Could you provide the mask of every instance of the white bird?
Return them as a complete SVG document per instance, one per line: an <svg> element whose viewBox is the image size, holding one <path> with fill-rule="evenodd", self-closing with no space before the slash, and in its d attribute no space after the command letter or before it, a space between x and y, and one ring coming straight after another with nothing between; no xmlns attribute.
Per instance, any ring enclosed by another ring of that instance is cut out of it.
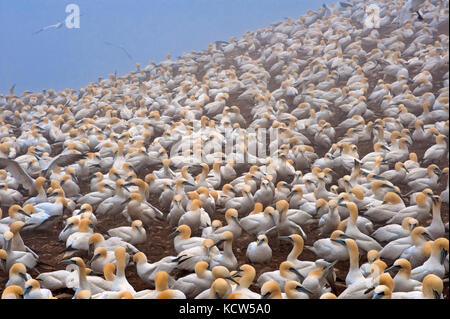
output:
<svg viewBox="0 0 450 319"><path fill-rule="evenodd" d="M290 261L285 261L280 264L279 270L272 271L270 272L266 272L260 275L257 281L257 286L262 287L267 281L273 281L277 282L282 291L284 291L285 284L289 281L294 280L299 281L303 281L304 277L297 271L295 267Z"/></svg>
<svg viewBox="0 0 450 319"><path fill-rule="evenodd" d="M173 289L177 289L181 291L185 294L187 298L194 298L202 292L206 290L210 287L214 280L211 271L207 269L209 266L207 262L201 261L196 264L195 269L195 273L177 279L171 287Z"/></svg>
<svg viewBox="0 0 450 319"><path fill-rule="evenodd" d="M199 237L191 237L191 230L189 226L184 224L179 226L175 229L175 231L170 234L169 233L169 238L174 238L174 247L176 252L179 253L184 250L194 247L198 246L202 246L203 242L205 238Z"/></svg>
<svg viewBox="0 0 450 319"><path fill-rule="evenodd" d="M308 250L312 251L315 255L326 260L327 261L332 262L336 260L340 261L341 260L348 260L349 258L348 249L342 245L332 239L345 239L350 237L340 230L335 230L330 236L330 238L323 238L319 239L314 242L313 247L309 246L305 246Z"/></svg>
<svg viewBox="0 0 450 319"><path fill-rule="evenodd" d="M107 230L108 235L121 238L125 241L133 245L140 244L146 242L147 238L146 230L144 229L142 221L138 220L134 220L130 226L123 226Z"/></svg>
<svg viewBox="0 0 450 319"><path fill-rule="evenodd" d="M407 292L415 290L422 290L422 284L420 281L410 278L411 274L411 265L407 259L397 259L392 266L386 269L385 272L393 271L392 272L398 271L397 272L393 279L394 281L394 292Z"/></svg>
<svg viewBox="0 0 450 319"><path fill-rule="evenodd" d="M133 294L136 292L132 285L127 281L125 274L125 268L127 263L126 260L126 251L124 247L118 246L114 252L116 260L116 276L111 286L111 290L115 291L119 291L126 290Z"/></svg>
<svg viewBox="0 0 450 319"><path fill-rule="evenodd" d="M448 239L444 238L437 238L433 243L431 249L431 254L429 258L420 266L415 268L411 271L411 278L417 280L422 280L425 276L429 274L433 274L441 278L443 278L446 272L444 264L446 256L448 255L449 249L449 243Z"/></svg>
<svg viewBox="0 0 450 319"><path fill-rule="evenodd" d="M238 284L234 286L232 290L234 294L242 294L244 299L261 299L260 295L250 290L249 287L252 285L256 275L256 272L254 267L248 264L244 264L239 267L236 272L233 276L235 278L239 278Z"/></svg>
<svg viewBox="0 0 450 319"><path fill-rule="evenodd" d="M165 257L160 260L156 262L151 264L147 262L147 258L145 254L141 252L136 252L133 257L133 260L136 265L136 270L139 277L145 282L153 286L156 274L160 271L164 271L170 273L175 269L178 263L176 260L176 257L170 256Z"/></svg>
<svg viewBox="0 0 450 319"><path fill-rule="evenodd" d="M251 263L266 264L270 262L272 258L272 250L268 243L268 237L262 234L257 236L257 240L249 244L247 248L246 255L248 259Z"/></svg>
<svg viewBox="0 0 450 319"><path fill-rule="evenodd" d="M39 281L34 279L30 279L25 283L24 290L24 299L49 299L53 297L52 293L49 289L43 288L41 288Z"/></svg>
<svg viewBox="0 0 450 319"><path fill-rule="evenodd" d="M382 242L390 242L400 238L408 237L411 230L415 227L419 225L419 223L416 218L410 217L405 217L402 221L401 225L396 224L392 224L380 227L376 231L371 234L377 241Z"/></svg>
<svg viewBox="0 0 450 319"><path fill-rule="evenodd" d="M211 268L219 265L224 266L230 270L230 271L236 269L238 264L237 259L233 252L232 248L232 244L234 236L231 231L226 231L220 234L220 240L216 242L216 246L217 245L223 242L224 243L223 247L223 251L216 255L212 256L211 261Z"/></svg>
<svg viewBox="0 0 450 319"><path fill-rule="evenodd" d="M368 251L374 249L379 251L383 248L378 242L371 237L361 232L358 228L356 224L358 216L358 209L355 203L351 202L347 202L347 207L350 213L349 219L347 223L345 234L355 240L359 248L367 252Z"/></svg>

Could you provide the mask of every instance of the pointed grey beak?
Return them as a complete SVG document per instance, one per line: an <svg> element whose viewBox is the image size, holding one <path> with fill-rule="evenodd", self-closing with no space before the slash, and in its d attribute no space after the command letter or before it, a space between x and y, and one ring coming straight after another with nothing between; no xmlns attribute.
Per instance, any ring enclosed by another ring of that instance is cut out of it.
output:
<svg viewBox="0 0 450 319"><path fill-rule="evenodd" d="M439 197L437 196L431 196L431 199L435 205L437 204Z"/></svg>
<svg viewBox="0 0 450 319"><path fill-rule="evenodd" d="M19 209L18 212L19 213L24 215L28 217L31 217L30 214L29 214L23 210L21 209Z"/></svg>
<svg viewBox="0 0 450 319"><path fill-rule="evenodd" d="M96 259L100 257L100 254L95 254L97 255L94 255L90 261L90 263L94 262Z"/></svg>
<svg viewBox="0 0 450 319"><path fill-rule="evenodd" d="M344 246L345 248L346 246L346 242L344 240L334 239L329 239L332 241L340 244Z"/></svg>
<svg viewBox="0 0 450 319"><path fill-rule="evenodd" d="M131 165L129 167L137 176L138 174L138 173L135 168Z"/></svg>
<svg viewBox="0 0 450 319"><path fill-rule="evenodd" d="M235 273L230 277L234 277L232 278L237 277L241 277L241 273L244 271L241 269L237 269L236 273Z"/></svg>
<svg viewBox="0 0 450 319"><path fill-rule="evenodd" d="M440 297L439 291L438 293L437 291L433 289L433 295L435 299L441 299L441 295Z"/></svg>
<svg viewBox="0 0 450 319"><path fill-rule="evenodd" d="M261 299L268 299L269 295L270 297L271 292L267 292L267 293L261 296Z"/></svg>
<svg viewBox="0 0 450 319"><path fill-rule="evenodd" d="M304 292L308 294L308 295L312 295L313 293L309 290L302 286L296 286L296 288L295 289L300 292Z"/></svg>
<svg viewBox="0 0 450 319"><path fill-rule="evenodd" d="M191 186L195 186L195 185L189 182L189 181L185 181L181 184Z"/></svg>
<svg viewBox="0 0 450 319"><path fill-rule="evenodd" d="M364 294L368 294L369 293L375 289L375 286L371 286L373 287L370 287L364 291Z"/></svg>
<svg viewBox="0 0 450 319"><path fill-rule="evenodd" d="M62 231L62 232L66 232L65 231L73 226L73 223L70 223L66 225Z"/></svg>
<svg viewBox="0 0 450 319"><path fill-rule="evenodd" d="M181 233L179 231L175 231L171 233L168 235L168 239L169 237L170 239L175 237L179 234Z"/></svg>
<svg viewBox="0 0 450 319"><path fill-rule="evenodd" d="M130 186L136 186L135 183L131 182L127 183L123 186L129 187Z"/></svg>
<svg viewBox="0 0 450 319"><path fill-rule="evenodd" d="M131 198L127 198L126 200L121 203L121 205L124 205L130 202L131 200Z"/></svg>
<svg viewBox="0 0 450 319"><path fill-rule="evenodd" d="M107 185L106 183L105 188L109 189L113 191L115 191L115 188L108 184Z"/></svg>
<svg viewBox="0 0 450 319"><path fill-rule="evenodd" d="M350 181L345 180L345 182L349 187L353 188L352 183L351 185Z"/></svg>
<svg viewBox="0 0 450 319"><path fill-rule="evenodd" d="M374 295L372 299L380 299L385 295L384 292L382 292L378 293L374 294Z"/></svg>
<svg viewBox="0 0 450 319"><path fill-rule="evenodd" d="M430 241L433 241L433 238L430 236L431 235L426 232L423 232L422 235L424 238Z"/></svg>
<svg viewBox="0 0 450 319"><path fill-rule="evenodd" d="M27 286L24 290L24 295L26 295L31 291L32 287L31 285L29 286Z"/></svg>
<svg viewBox="0 0 450 319"><path fill-rule="evenodd" d="M443 265L444 265L445 259L448 253L448 251L444 249L442 249L441 252L440 264Z"/></svg>
<svg viewBox="0 0 450 319"><path fill-rule="evenodd" d="M75 182L78 183L78 179L76 175L72 173L70 175Z"/></svg>
<svg viewBox="0 0 450 319"><path fill-rule="evenodd" d="M303 280L306 278L298 272L297 269L296 269L292 267L288 269L290 270L288 271L290 271L296 274L303 283Z"/></svg>
<svg viewBox="0 0 450 319"><path fill-rule="evenodd" d="M239 286L239 282L238 282L231 276L224 278L227 279L235 283Z"/></svg>
<svg viewBox="0 0 450 319"><path fill-rule="evenodd" d="M401 266L397 265L394 265L386 269L385 270L384 272L386 273L390 271L397 271L401 269Z"/></svg>

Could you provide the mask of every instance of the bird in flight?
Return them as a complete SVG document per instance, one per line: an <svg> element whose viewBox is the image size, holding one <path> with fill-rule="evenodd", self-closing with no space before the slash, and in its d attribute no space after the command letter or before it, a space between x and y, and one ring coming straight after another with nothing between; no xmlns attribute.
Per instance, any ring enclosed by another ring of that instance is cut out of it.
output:
<svg viewBox="0 0 450 319"><path fill-rule="evenodd" d="M110 42L106 41L104 41L105 44L116 47L116 48L120 48L128 57L131 60L133 60L133 58L130 54L123 46L114 44Z"/></svg>
<svg viewBox="0 0 450 319"><path fill-rule="evenodd" d="M34 32L33 34L37 34L41 32L49 30L54 29L54 30L59 29L64 25L65 21L64 20L55 24L46 26ZM83 14L80 14L79 17L83 16Z"/></svg>
<svg viewBox="0 0 450 319"><path fill-rule="evenodd" d="M43 31L45 31L53 29L58 29L62 27L63 26L63 22L58 22L58 23L44 27L37 31L32 34L37 34Z"/></svg>

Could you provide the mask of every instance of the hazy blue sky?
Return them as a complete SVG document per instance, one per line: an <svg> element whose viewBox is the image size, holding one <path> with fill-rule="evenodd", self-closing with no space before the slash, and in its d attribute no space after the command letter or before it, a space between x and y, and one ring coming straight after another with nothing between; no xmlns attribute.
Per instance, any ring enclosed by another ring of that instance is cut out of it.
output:
<svg viewBox="0 0 450 319"><path fill-rule="evenodd" d="M169 52L175 57L192 50L204 50L211 43L217 40L227 40L232 36L240 37L248 30L256 30L287 17L297 18L309 9L316 10L324 3L330 4L335 1L323 0L318 1L310 0L79 0L0 0L0 93L6 94L10 86L16 84L15 94L28 90L35 92L51 88L61 90L67 87L77 89L86 85L100 76L104 77L117 70L119 75L126 74L135 68L136 61L146 66L150 60L161 62ZM79 29L60 28L32 34L41 28L64 20L68 14L65 11L66 5L71 3L78 4L82 15ZM133 62L120 49L105 45L105 40L125 47L133 57Z"/></svg>

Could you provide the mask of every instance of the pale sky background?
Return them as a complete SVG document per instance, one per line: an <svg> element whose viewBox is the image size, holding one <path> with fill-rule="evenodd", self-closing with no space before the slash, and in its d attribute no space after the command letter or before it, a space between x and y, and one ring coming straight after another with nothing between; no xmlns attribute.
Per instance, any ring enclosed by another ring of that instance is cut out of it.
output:
<svg viewBox="0 0 450 319"><path fill-rule="evenodd" d="M248 30L256 30L288 17L296 19L309 9L316 10L324 3L329 4L336 1L324 0L317 1L311 0L70 0L0 0L0 94L9 93L9 86L16 84L15 93L19 94L26 90L37 92L52 88L58 91L67 87L77 89L117 71L118 75L126 74L135 69L135 63L139 62L144 66L152 60L158 63L170 52L174 58L185 52L205 50L209 44L217 40L228 41L231 36L239 38ZM65 11L66 5L72 3L77 4L80 8L80 29L59 28L32 34L41 28L65 20L67 15ZM135 60L131 61L121 49L105 45L105 40L125 47Z"/></svg>

